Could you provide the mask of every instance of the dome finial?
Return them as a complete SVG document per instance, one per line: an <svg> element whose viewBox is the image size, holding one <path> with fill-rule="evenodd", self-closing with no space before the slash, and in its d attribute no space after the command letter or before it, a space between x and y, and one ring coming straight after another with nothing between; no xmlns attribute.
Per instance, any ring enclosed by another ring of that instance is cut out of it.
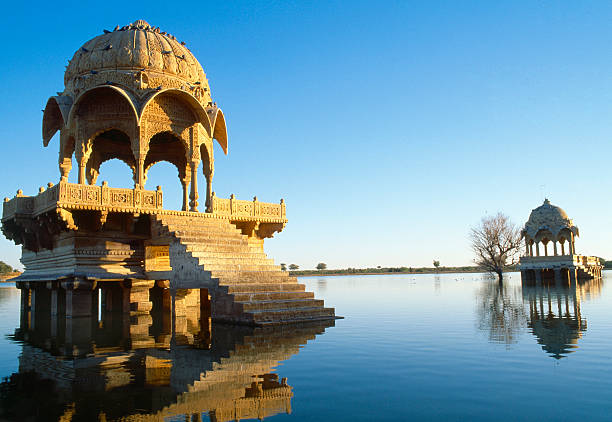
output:
<svg viewBox="0 0 612 422"><path fill-rule="evenodd" d="M545 198L544 200L544 204L550 205L550 202L548 198Z"/></svg>
<svg viewBox="0 0 612 422"><path fill-rule="evenodd" d="M135 21L131 24L133 27L145 29L150 29L150 24L144 20L140 19Z"/></svg>

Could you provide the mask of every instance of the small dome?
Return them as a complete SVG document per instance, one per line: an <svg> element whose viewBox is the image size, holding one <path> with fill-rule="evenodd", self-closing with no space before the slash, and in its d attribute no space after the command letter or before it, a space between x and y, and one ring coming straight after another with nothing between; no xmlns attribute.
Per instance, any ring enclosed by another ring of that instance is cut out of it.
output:
<svg viewBox="0 0 612 422"><path fill-rule="evenodd" d="M557 206L551 204L549 200L545 199L543 204L532 211L526 224L523 233L533 238L541 230L548 230L555 236L562 230L566 228L577 234L578 232L572 221L564 210Z"/></svg>
<svg viewBox="0 0 612 422"><path fill-rule="evenodd" d="M200 64L183 42L179 42L175 37L152 26L144 20L137 20L131 24L121 27L117 26L113 31L108 31L90 40L77 50L67 66L64 79L67 91L77 90L83 83L83 79L94 78L101 81L108 80L114 83L123 83L138 72L147 72L147 82L152 76L154 81L156 76L162 76L176 87L186 83L191 87L198 87L208 94L209 88L205 74ZM158 88L155 86L147 86L147 88Z"/></svg>

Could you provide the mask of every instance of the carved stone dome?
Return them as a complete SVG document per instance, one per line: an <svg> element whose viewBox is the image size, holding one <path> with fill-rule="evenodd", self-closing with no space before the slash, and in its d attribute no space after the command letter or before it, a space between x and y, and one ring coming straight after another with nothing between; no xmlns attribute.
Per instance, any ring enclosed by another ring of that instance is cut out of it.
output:
<svg viewBox="0 0 612 422"><path fill-rule="evenodd" d="M525 234L533 238L541 230L547 230L555 236L563 229L568 229L578 235L578 228L574 226L573 221L570 219L565 211L559 207L551 204L549 200L545 199L542 205L532 210L524 229Z"/></svg>
<svg viewBox="0 0 612 422"><path fill-rule="evenodd" d="M210 100L209 86L204 72L200 64L183 42L179 42L174 36L162 31L157 27L153 27L144 20L139 20L122 27L117 26L113 31L108 31L88 41L75 52L67 67L64 79L66 90L76 93L82 88L90 85L89 80L94 79L99 83L110 82L128 86L135 85L137 89L154 89L160 86L176 88L199 88L200 94ZM144 74L144 83L141 75ZM134 84L135 79L138 83Z"/></svg>

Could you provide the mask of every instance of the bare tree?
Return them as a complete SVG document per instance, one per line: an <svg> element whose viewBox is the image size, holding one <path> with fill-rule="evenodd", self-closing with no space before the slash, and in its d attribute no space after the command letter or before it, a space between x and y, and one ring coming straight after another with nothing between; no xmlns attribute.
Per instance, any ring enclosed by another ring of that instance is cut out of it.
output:
<svg viewBox="0 0 612 422"><path fill-rule="evenodd" d="M504 270L509 266L516 264L521 251L522 241L520 229L512 223L508 217L500 212L494 216L484 216L478 226L471 228L470 233L471 246L476 256L475 262L478 266L491 273L497 274L499 280L501 283Z"/></svg>

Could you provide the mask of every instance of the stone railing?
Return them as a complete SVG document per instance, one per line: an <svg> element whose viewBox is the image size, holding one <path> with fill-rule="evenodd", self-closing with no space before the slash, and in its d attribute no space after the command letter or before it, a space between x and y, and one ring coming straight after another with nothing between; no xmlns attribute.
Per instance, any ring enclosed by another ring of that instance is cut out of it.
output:
<svg viewBox="0 0 612 422"><path fill-rule="evenodd" d="M226 216L231 219L240 220L248 220L257 219L283 222L286 222L286 205L282 198L278 204L272 203L266 203L258 201L256 196L252 201L244 200L239 200L232 194L229 199L219 198L213 192L212 197L212 213L221 216Z"/></svg>
<svg viewBox="0 0 612 422"><path fill-rule="evenodd" d="M596 266L601 265L601 262L599 258L594 256L587 256L577 255L575 256L576 264L577 264L585 266Z"/></svg>
<svg viewBox="0 0 612 422"><path fill-rule="evenodd" d="M38 195L32 197L24 196L20 189L13 199L5 198L3 206L3 220L16 214L29 214L38 215L50 209L58 207L68 209L96 209L112 211L148 211L161 210L163 206L163 195L160 187L155 191L150 191L139 189L110 188L105 181L102 186L67 183L69 182L61 182L56 185L49 183L47 189L40 187Z"/></svg>
<svg viewBox="0 0 612 422"><path fill-rule="evenodd" d="M551 255L547 256L543 255L530 257L531 256L524 256L520 258L521 263L542 263L543 265L547 263L566 263L570 265L579 266L596 266L601 265L600 258L593 256L585 256L576 254L566 255Z"/></svg>

